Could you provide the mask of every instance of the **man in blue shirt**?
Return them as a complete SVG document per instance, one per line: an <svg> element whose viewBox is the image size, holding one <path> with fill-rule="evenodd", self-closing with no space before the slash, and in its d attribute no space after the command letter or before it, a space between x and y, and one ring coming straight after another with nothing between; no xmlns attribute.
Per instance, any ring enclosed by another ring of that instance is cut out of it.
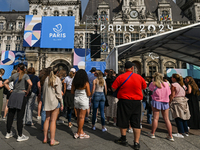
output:
<svg viewBox="0 0 200 150"><path fill-rule="evenodd" d="M91 67L93 68L91 69L89 74L88 75L89 82L90 86L90 90L92 93L93 84L93 80L96 79L95 74L94 76L96 69L95 67ZM88 118L90 111L90 109L87 110L85 121L86 119L86 121L90 120ZM91 97L90 99L90 107L91 105Z"/></svg>

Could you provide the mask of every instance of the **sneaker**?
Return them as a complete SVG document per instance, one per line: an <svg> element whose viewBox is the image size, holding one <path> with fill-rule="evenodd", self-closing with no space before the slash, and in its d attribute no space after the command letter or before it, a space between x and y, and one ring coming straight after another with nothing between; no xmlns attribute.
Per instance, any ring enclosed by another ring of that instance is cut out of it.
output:
<svg viewBox="0 0 200 150"><path fill-rule="evenodd" d="M114 141L116 143L121 145L126 146L128 147L128 143L126 139L126 141L122 141L120 137L119 139Z"/></svg>
<svg viewBox="0 0 200 150"><path fill-rule="evenodd" d="M108 129L104 127L102 130L102 132L106 132L107 130Z"/></svg>
<svg viewBox="0 0 200 150"><path fill-rule="evenodd" d="M140 144L135 142L134 143L134 147L133 145L134 150L139 150L140 148Z"/></svg>
<svg viewBox="0 0 200 150"><path fill-rule="evenodd" d="M109 121L106 121L106 124L109 125Z"/></svg>
<svg viewBox="0 0 200 150"><path fill-rule="evenodd" d="M97 122L97 119L94 121Z"/></svg>
<svg viewBox="0 0 200 150"><path fill-rule="evenodd" d="M41 116L37 116L37 120L40 120L41 118Z"/></svg>
<svg viewBox="0 0 200 150"><path fill-rule="evenodd" d="M7 139L8 139L14 136L14 134L11 130L9 134L8 132L5 137Z"/></svg>
<svg viewBox="0 0 200 150"><path fill-rule="evenodd" d="M174 138L169 136L168 134L167 138L168 140L174 142Z"/></svg>
<svg viewBox="0 0 200 150"><path fill-rule="evenodd" d="M95 132L96 128L95 125L93 128L92 126L92 130L94 130Z"/></svg>
<svg viewBox="0 0 200 150"><path fill-rule="evenodd" d="M142 129L142 124L140 124L140 129Z"/></svg>
<svg viewBox="0 0 200 150"><path fill-rule="evenodd" d="M184 138L184 136L182 134L178 133L174 134L171 134L175 137L180 138Z"/></svg>
<svg viewBox="0 0 200 150"><path fill-rule="evenodd" d="M148 133L148 135L150 138L155 139L156 138L154 134L150 133Z"/></svg>
<svg viewBox="0 0 200 150"><path fill-rule="evenodd" d="M188 137L190 135L188 133L184 133L181 135L186 136Z"/></svg>
<svg viewBox="0 0 200 150"><path fill-rule="evenodd" d="M29 139L29 137L22 134L21 138L20 136L18 136L17 141L18 142L25 141Z"/></svg>
<svg viewBox="0 0 200 150"><path fill-rule="evenodd" d="M116 123L113 123L113 126L116 126Z"/></svg>
<svg viewBox="0 0 200 150"><path fill-rule="evenodd" d="M3 117L2 120L5 121L6 121L6 117Z"/></svg>
<svg viewBox="0 0 200 150"><path fill-rule="evenodd" d="M64 124L64 121L62 120L57 120L56 123L60 124Z"/></svg>
<svg viewBox="0 0 200 150"><path fill-rule="evenodd" d="M133 133L133 129L131 128L126 131L129 133Z"/></svg>

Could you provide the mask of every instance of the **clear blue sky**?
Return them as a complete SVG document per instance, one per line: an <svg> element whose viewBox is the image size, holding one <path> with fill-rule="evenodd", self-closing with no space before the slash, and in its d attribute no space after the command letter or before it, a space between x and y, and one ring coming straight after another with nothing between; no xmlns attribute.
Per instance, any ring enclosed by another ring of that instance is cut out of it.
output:
<svg viewBox="0 0 200 150"><path fill-rule="evenodd" d="M9 11L13 9L17 11L28 11L29 9L29 5L28 0L0 0L0 11ZM85 9L89 0L81 0L82 4L82 14Z"/></svg>

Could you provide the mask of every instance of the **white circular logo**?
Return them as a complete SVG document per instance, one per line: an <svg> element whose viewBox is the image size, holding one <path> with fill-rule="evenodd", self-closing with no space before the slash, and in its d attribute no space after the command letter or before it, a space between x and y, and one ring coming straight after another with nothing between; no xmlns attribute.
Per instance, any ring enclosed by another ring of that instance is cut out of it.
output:
<svg viewBox="0 0 200 150"><path fill-rule="evenodd" d="M133 19L134 18L138 17L138 12L136 10L132 10L130 13L130 15Z"/></svg>

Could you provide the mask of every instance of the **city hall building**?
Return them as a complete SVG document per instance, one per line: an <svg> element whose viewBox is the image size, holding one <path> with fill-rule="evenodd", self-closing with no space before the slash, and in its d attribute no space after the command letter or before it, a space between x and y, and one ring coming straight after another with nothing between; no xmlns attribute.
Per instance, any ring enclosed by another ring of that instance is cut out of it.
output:
<svg viewBox="0 0 200 150"><path fill-rule="evenodd" d="M173 0L89 0L89 1L82 17L81 0L28 0L29 4L29 11L20 11L0 12L0 51L5 50L26 51L26 59L28 63L28 67L33 66L38 72L41 68L57 65L60 69L69 70L73 65L74 49L41 48L37 47L23 47L23 40L25 20L25 15L56 16L75 16L75 25L74 48L89 48L90 46L91 39L90 35L96 33L101 36L101 43L106 43L109 48L101 52L101 57L92 59L96 61L105 61L105 60L109 53L115 46L126 43L131 42L136 40L172 30L195 23L200 20L200 0L176 0L175 4ZM151 53L146 53L134 57L130 57L128 60L133 62L135 66L135 72L149 76L150 76L157 71L166 74L166 68L186 68L186 63L177 60ZM121 59L119 62L119 69L123 69L124 62L128 59Z"/></svg>

